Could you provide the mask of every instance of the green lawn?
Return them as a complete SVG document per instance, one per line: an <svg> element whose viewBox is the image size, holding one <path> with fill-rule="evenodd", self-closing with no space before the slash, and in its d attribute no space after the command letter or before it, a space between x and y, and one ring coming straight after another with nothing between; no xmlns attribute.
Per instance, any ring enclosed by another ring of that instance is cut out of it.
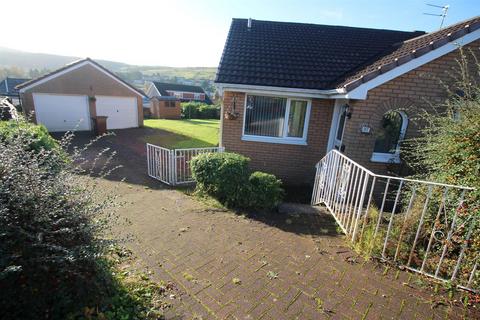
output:
<svg viewBox="0 0 480 320"><path fill-rule="evenodd" d="M144 121L145 127L152 129L159 130L146 136L145 141L150 143L169 148L187 148L208 147L217 146L219 142L219 130L220 120L214 119L192 119L176 120L154 119L148 119Z"/></svg>

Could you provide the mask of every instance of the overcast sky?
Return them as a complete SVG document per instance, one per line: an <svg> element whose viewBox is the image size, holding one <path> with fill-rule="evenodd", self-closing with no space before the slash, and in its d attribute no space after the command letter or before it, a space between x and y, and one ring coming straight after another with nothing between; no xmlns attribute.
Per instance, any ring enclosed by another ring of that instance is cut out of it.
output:
<svg viewBox="0 0 480 320"><path fill-rule="evenodd" d="M424 16L421 12L441 13L440 9L429 7L424 3L450 4L446 25L480 14L480 0L430 0L426 1L418 0L325 0L177 0L173 1L155 0L93 0L17 0L13 1L3 0L0 5L2 30L0 40L0 46L27 51L89 57L143 65L186 66L217 66L232 17L339 25L405 30L421 30L430 31L439 27L440 17Z"/></svg>

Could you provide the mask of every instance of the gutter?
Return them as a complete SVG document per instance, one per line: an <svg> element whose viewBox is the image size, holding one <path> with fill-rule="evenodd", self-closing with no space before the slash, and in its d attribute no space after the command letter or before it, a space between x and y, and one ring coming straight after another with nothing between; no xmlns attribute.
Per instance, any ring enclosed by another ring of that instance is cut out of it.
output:
<svg viewBox="0 0 480 320"><path fill-rule="evenodd" d="M283 96L301 97L316 98L338 98L342 97L347 98L347 92L345 88L333 89L326 90L310 89L293 88L283 87L263 86L253 85L237 84L225 83L215 83L215 85L220 94L223 95L223 91L242 92L258 93L269 94L279 94Z"/></svg>

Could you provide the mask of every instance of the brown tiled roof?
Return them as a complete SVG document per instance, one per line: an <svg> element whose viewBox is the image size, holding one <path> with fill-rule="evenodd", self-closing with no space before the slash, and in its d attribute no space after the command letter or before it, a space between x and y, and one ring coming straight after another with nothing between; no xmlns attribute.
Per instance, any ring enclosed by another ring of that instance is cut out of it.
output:
<svg viewBox="0 0 480 320"><path fill-rule="evenodd" d="M78 60L68 64L62 67L51 72L34 79L20 84L15 87L17 90L26 87L50 76L70 68L83 62L87 61L93 64L112 76L119 81L123 83L133 90L140 94L142 96L146 96L144 92L136 88L127 82L118 77L118 76L95 61L87 57L88 58Z"/></svg>
<svg viewBox="0 0 480 320"><path fill-rule="evenodd" d="M480 16L478 16L450 26L435 32L430 33L404 41L395 45L392 51L381 54L362 66L351 72L345 76L340 77L336 84L337 88L344 87L349 91L364 83L373 79L383 73L393 69L415 58L417 58L431 51L459 38L480 28Z"/></svg>

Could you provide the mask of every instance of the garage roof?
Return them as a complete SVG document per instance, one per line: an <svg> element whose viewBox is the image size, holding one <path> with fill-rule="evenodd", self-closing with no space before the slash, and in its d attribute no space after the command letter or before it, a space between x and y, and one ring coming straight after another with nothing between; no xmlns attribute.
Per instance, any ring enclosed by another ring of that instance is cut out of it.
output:
<svg viewBox="0 0 480 320"><path fill-rule="evenodd" d="M99 70L126 87L136 94L142 97L142 98L146 96L143 92L120 78L116 75L98 63L93 60L89 58L85 58L68 64L61 68L49 73L16 86L15 88L21 92L23 92L40 84L46 82L59 76L66 73L76 69L84 65L89 64Z"/></svg>

